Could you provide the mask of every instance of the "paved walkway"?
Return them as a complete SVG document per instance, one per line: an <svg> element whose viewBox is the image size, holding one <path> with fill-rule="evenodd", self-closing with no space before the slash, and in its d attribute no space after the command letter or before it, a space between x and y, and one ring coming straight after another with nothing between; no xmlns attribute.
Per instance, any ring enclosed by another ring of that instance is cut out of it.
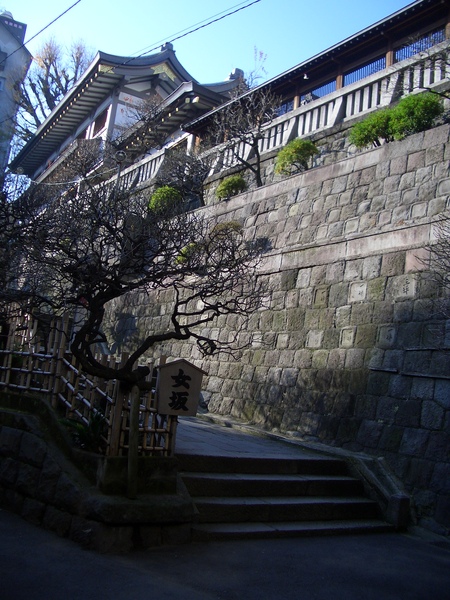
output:
<svg viewBox="0 0 450 600"><path fill-rule="evenodd" d="M450 543L425 532L410 534L382 534L286 539L198 543L172 547L167 547L120 556L102 555L84 550L73 542L30 524L13 514L0 509L0 600L140 600L144 598L161 598L171 600L322 600L450 600ZM194 419L181 419L176 452L260 456L289 456L307 452L298 446L267 438L243 434L237 430Z"/></svg>
<svg viewBox="0 0 450 600"><path fill-rule="evenodd" d="M175 454L195 454L207 456L212 455L218 456L279 457L305 456L312 453L301 446L257 432L252 434L231 426L227 426L228 421L224 420L219 424L206 420L186 417L180 419L177 430Z"/></svg>

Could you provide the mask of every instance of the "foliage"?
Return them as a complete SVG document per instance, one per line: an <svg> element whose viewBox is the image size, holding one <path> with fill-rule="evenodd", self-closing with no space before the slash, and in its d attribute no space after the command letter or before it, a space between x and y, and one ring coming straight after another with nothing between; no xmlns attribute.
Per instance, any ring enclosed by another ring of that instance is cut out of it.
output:
<svg viewBox="0 0 450 600"><path fill-rule="evenodd" d="M177 208L180 207L182 200L181 193L176 188L169 186L163 186L156 189L149 201L148 207L151 212L159 216L172 215Z"/></svg>
<svg viewBox="0 0 450 600"><path fill-rule="evenodd" d="M179 254L176 259L176 263L180 264L186 263L190 260L192 260L195 254L201 247L199 243L191 242L183 248L182 248Z"/></svg>
<svg viewBox="0 0 450 600"><path fill-rule="evenodd" d="M176 188L180 193L184 203L193 206L203 205L203 184L210 172L215 156L215 152L208 152L208 144L205 140L201 145L197 146L188 152L186 148L185 144L180 144L166 151L163 162L159 170L155 179L157 186L168 186Z"/></svg>
<svg viewBox="0 0 450 600"><path fill-rule="evenodd" d="M81 41L73 43L71 47L67 49L53 39L48 39L37 52L26 77L21 85L17 90L17 100L19 109L16 121L16 136L22 143L28 140L65 95L74 85L87 68L92 59L92 54Z"/></svg>
<svg viewBox="0 0 450 600"><path fill-rule="evenodd" d="M410 95L402 99L396 107L392 111L392 128L393 134L396 139L401 139L406 136L423 131L431 128L436 118L442 115L444 111L443 103L440 97L432 93L428 92L415 95Z"/></svg>
<svg viewBox="0 0 450 600"><path fill-rule="evenodd" d="M318 149L312 141L304 139L296 138L290 142L278 153L275 168L275 172L278 174L290 175L290 174L308 169L308 164L311 158L319 153Z"/></svg>
<svg viewBox="0 0 450 600"><path fill-rule="evenodd" d="M389 142L393 140L393 134L391 124L392 109L381 109L371 114L363 120L353 126L350 132L349 137L350 143L355 145L359 149L372 145L376 147L381 146L382 142Z"/></svg>
<svg viewBox="0 0 450 600"><path fill-rule="evenodd" d="M263 247L259 240L248 241L239 227L220 228L206 213L175 210L171 213L148 209L148 197L88 177L90 161L74 153L71 169L72 174L78 164L82 185L73 186L71 178L57 177L63 184L29 186L17 202L0 202L0 261L2 285L0 292L0 303L18 302L29 310L34 307L51 314L60 314L71 309L76 327L71 342L71 350L86 373L108 379L116 379L128 386L146 387L147 367L137 367L140 357L156 344L192 339L204 355L221 350L230 352L249 343L245 335L237 341L216 338L215 320L222 315L234 314L243 329L252 312L260 307L262 292L260 279L254 274ZM148 294L148 304L156 300L153 292L163 293L168 309L158 323L158 327L142 339L134 340L127 361L117 368L101 364L95 357L96 344L109 343L104 329L105 312L121 298L128 302L127 294L137 291ZM179 197L170 190L169 199ZM194 247L197 251L190 253L185 249ZM176 260L184 254L186 260Z"/></svg>
<svg viewBox="0 0 450 600"><path fill-rule="evenodd" d="M75 445L87 451L99 453L103 453L105 444L103 439L106 433L106 420L104 416L101 412L97 411L98 412L91 412L88 423L77 419L61 419L61 423L70 429Z"/></svg>
<svg viewBox="0 0 450 600"><path fill-rule="evenodd" d="M237 174L224 178L218 186L216 190L216 195L218 199L227 199L233 196L243 192L247 189L247 185L244 179L241 175Z"/></svg>
<svg viewBox="0 0 450 600"><path fill-rule="evenodd" d="M415 95L409 95L402 99L396 107L383 109L373 113L353 127L348 140L358 148L364 148L371 145L380 146L383 141L387 142L429 129L433 124L436 118L443 114L444 109L442 101L438 95L428 92Z"/></svg>

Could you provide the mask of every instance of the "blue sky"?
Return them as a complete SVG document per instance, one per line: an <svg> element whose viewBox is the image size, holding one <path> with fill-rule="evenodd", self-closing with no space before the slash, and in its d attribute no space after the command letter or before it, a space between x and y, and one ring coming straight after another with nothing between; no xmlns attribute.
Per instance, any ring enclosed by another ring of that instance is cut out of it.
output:
<svg viewBox="0 0 450 600"><path fill-rule="evenodd" d="M271 78L337 43L362 29L410 4L408 0L264 0L258 2L174 42L174 48L181 63L192 76L202 83L210 83L226 79L235 66L249 73L254 67L254 48L266 55L264 79ZM172 0L166 3L159 0L82 0L29 44L28 48L32 54L48 37L53 37L64 46L81 38L94 53L98 50L122 56L136 56L176 37L181 33L243 7L255 0ZM0 0L2 8L11 12L16 20L27 23L27 41L77 0L63 0L51 2L38 2L34 0Z"/></svg>

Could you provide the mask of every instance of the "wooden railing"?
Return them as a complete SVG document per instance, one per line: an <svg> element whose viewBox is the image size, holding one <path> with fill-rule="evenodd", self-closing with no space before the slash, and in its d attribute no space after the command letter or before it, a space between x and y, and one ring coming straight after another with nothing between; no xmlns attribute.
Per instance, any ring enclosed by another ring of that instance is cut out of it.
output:
<svg viewBox="0 0 450 600"><path fill-rule="evenodd" d="M130 427L131 398L121 388L116 380L107 381L89 376L82 372L77 362L68 349L71 324L69 318L54 320L37 319L28 314L17 314L1 322L0 341L0 389L14 390L24 393L37 393L43 395L63 417L77 420L83 427L90 428L94 419L100 419L104 431L99 442L107 456L127 455L131 439L137 435L138 454L170 456L174 453L177 417L158 414L155 398L155 388L140 395L138 425L135 432ZM126 361L128 357L124 355L119 358L115 356L102 355L97 357L105 366L116 367L120 361ZM149 362L150 373L149 380L153 376L154 364Z"/></svg>

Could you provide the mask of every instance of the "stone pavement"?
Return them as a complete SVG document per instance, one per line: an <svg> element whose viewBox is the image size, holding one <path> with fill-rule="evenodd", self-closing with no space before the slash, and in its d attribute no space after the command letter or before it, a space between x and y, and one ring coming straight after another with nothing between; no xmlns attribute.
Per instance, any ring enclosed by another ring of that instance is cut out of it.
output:
<svg viewBox="0 0 450 600"><path fill-rule="evenodd" d="M35 526L4 510L0 510L0 600L132 600L144 598L163 598L167 600L301 600L448 600L450 596L450 542L418 530L408 534L383 534L200 543L154 549L122 556L97 554ZM299 446L253 435L244 435L238 430L195 419L181 419L176 452L284 456L307 452Z"/></svg>
<svg viewBox="0 0 450 600"><path fill-rule="evenodd" d="M302 446L288 440L284 441L282 439L251 428L240 429L240 424L215 416L214 422L206 419L191 417L181 418L178 425L175 450L175 454L192 454L221 456L274 457L282 457L305 456L312 453Z"/></svg>

